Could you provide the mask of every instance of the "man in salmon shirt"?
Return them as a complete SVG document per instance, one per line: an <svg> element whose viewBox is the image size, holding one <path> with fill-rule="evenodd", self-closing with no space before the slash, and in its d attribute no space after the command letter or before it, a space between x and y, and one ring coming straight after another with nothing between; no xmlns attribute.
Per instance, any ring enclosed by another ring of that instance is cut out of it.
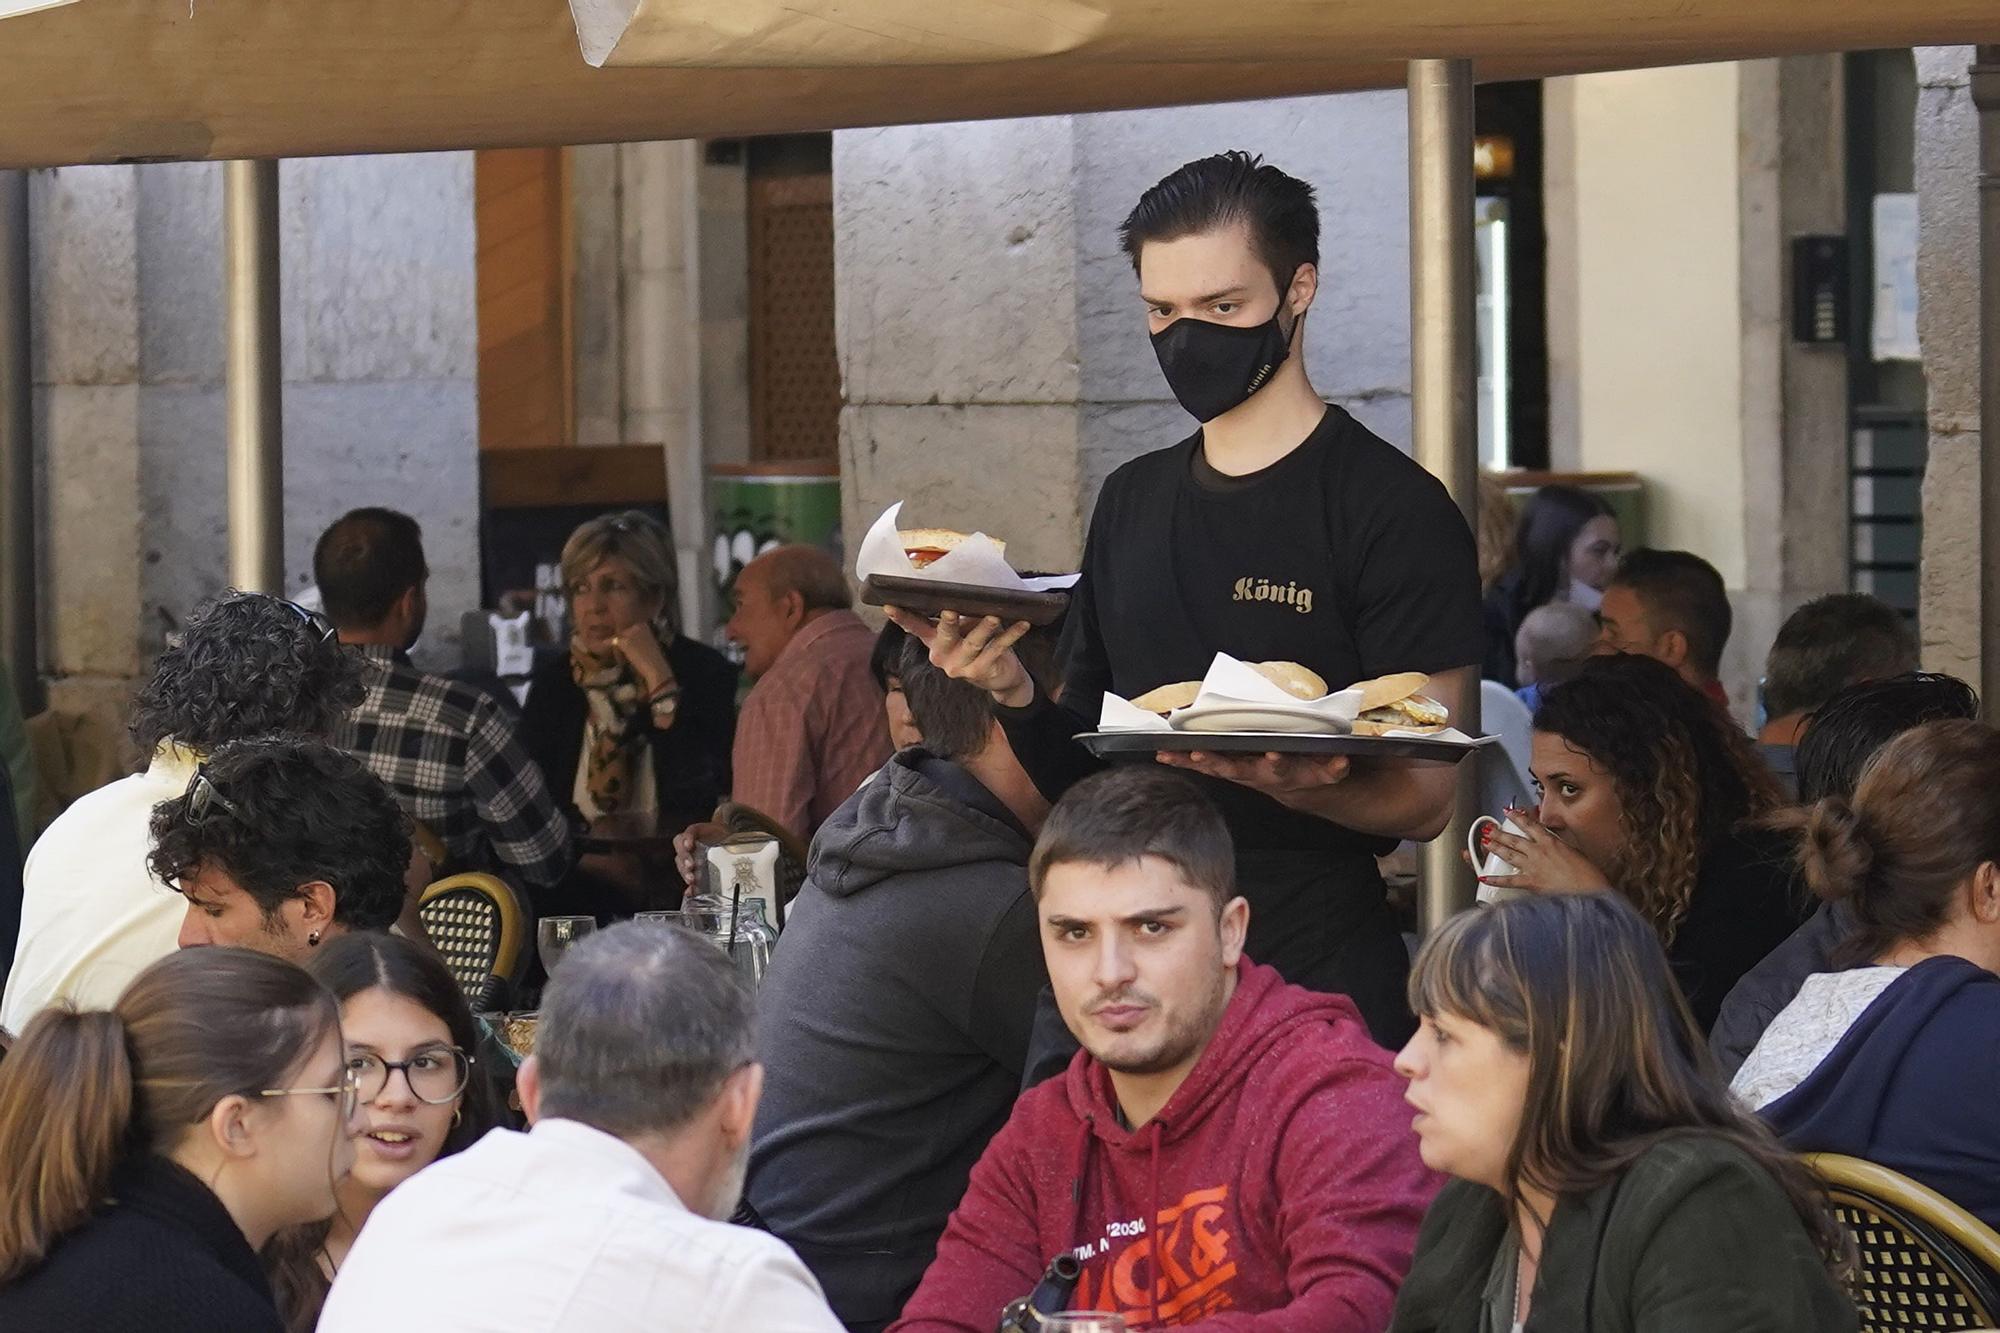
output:
<svg viewBox="0 0 2000 1333"><path fill-rule="evenodd" d="M992 1333L1007 1303L1030 1293L1058 1254L1075 1254L1082 1272L1065 1308L1116 1311L1136 1330L1167 1327L1264 1333L1377 1333L1386 1326L1425 1211L1440 1182L1421 1163L1399 1080L1348 998L1303 990L1241 955L1249 907L1234 891L1232 844L1219 812L1184 776L1147 766L1117 768L1077 784L1052 811L1029 863L1050 979L1063 1018L1083 1047L1064 1074L1027 1092L979 1161L925 1276L891 1333Z"/></svg>

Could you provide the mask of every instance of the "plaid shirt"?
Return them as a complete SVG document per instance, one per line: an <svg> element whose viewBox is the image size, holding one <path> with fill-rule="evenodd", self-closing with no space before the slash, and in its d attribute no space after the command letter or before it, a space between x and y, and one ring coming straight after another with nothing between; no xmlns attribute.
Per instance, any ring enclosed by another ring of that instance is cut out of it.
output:
<svg viewBox="0 0 2000 1333"><path fill-rule="evenodd" d="M552 800L542 773L517 740L513 720L494 699L472 686L417 670L404 653L382 645L354 647L363 660L364 701L334 728L331 743L350 752L390 787L410 814L441 839L455 865L500 871L504 877L529 891L555 886L569 870L573 860L569 825Z"/></svg>

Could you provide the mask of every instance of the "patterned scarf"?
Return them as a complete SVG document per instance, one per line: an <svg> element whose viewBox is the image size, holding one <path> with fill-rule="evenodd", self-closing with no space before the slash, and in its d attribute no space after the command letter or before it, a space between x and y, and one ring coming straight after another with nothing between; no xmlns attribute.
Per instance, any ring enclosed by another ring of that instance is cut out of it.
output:
<svg viewBox="0 0 2000 1333"><path fill-rule="evenodd" d="M611 650L599 655L586 649L580 640L572 639L571 656L572 678L585 693L589 723L586 729L586 788L597 811L609 815L622 809L632 793L634 757L643 753L649 725L647 700L642 686L632 669Z"/></svg>

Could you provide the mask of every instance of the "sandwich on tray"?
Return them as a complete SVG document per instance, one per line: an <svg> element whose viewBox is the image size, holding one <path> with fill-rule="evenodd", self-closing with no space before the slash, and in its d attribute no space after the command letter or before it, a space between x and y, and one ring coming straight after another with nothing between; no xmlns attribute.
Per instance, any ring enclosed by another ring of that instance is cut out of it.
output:
<svg viewBox="0 0 2000 1333"><path fill-rule="evenodd" d="M1318 674L1297 663L1280 661L1248 664L1261 675L1295 698L1308 703L1323 698L1329 693L1327 683ZM1135 707L1163 715L1191 705L1199 693L1201 682L1189 681L1162 686L1146 693L1131 701Z"/></svg>
<svg viewBox="0 0 2000 1333"><path fill-rule="evenodd" d="M1377 736L1389 733L1433 734L1447 729L1450 724L1449 712L1444 705L1422 693L1430 678L1423 672L1406 672L1357 683L1351 687L1362 694L1360 709L1352 725L1352 733L1361 736Z"/></svg>
<svg viewBox="0 0 2000 1333"><path fill-rule="evenodd" d="M915 568L921 570L936 562L968 539L966 534L947 529L930 528L926 529L899 530L898 537L905 554ZM988 538L1004 557L1006 543L998 539Z"/></svg>

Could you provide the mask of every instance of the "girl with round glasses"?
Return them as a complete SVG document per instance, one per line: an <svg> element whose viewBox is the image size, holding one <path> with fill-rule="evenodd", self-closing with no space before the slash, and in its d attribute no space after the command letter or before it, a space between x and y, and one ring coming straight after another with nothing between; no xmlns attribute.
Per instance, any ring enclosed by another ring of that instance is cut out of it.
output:
<svg viewBox="0 0 2000 1333"><path fill-rule="evenodd" d="M332 1218L283 1233L266 1248L265 1258L288 1328L312 1330L333 1277L372 1210L390 1191L433 1161L469 1146L496 1122L490 1085L473 1064L478 1032L464 997L444 965L432 954L397 936L370 932L340 936L322 947L309 970L338 999L346 1042L346 1069L355 1082L359 1101L353 1169L339 1183Z"/></svg>
<svg viewBox="0 0 2000 1333"><path fill-rule="evenodd" d="M354 1160L355 1081L343 1053L338 1006L323 986L292 963L248 950L213 948L172 953L139 973L109 1011L44 1010L31 1021L0 1069L0 1329L88 1329L95 1333L275 1333L283 1327L256 1250L280 1230L326 1218L335 1207L335 1184Z"/></svg>

